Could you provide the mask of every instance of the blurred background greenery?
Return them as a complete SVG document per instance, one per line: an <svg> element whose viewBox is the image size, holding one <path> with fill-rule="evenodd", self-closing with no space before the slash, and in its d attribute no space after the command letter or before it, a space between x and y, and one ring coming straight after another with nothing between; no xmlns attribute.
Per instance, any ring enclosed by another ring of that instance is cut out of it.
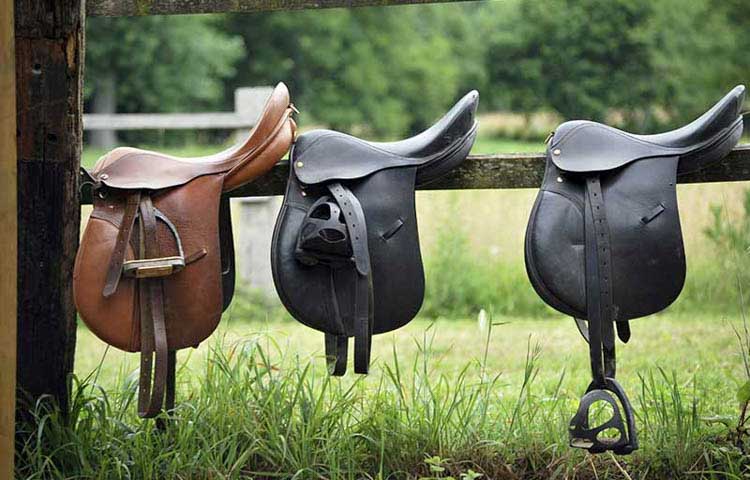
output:
<svg viewBox="0 0 750 480"><path fill-rule="evenodd" d="M480 135L474 154L543 150L542 140L562 119L583 118L605 121L636 132L655 132L685 123L704 111L732 87L750 78L750 12L744 0L548 0L509 0L375 8L317 10L246 15L209 15L131 18L93 18L87 19L86 110L95 113L111 107L118 112L165 112L232 111L234 88L286 82L299 109L301 129L325 126L372 138L391 139L406 136L425 128L469 89L480 90ZM523 235L534 194L533 190L418 193L420 225L428 281L423 316L467 317L484 307L506 315L549 316L554 313L540 301L527 282L523 264ZM750 238L746 221L750 213L743 183L684 186L679 189L689 268L686 290L674 308L687 311L737 312L742 305L740 291ZM119 143L152 147L187 156L214 152L231 139L230 131L152 131L119 131ZM267 317L270 305L249 291L237 299L236 314L246 318ZM87 147L83 163L90 166L103 151Z"/></svg>
<svg viewBox="0 0 750 480"><path fill-rule="evenodd" d="M558 113L565 118L607 119L633 130L646 131L676 125L689 120L750 73L749 38L750 11L743 0L549 0L508 0L380 8L341 9L224 16L209 15L130 18L90 18L87 22L86 93L88 111L106 83L114 80L117 112L231 110L234 87L274 84L283 80L290 86L296 104L300 107L304 124L321 124L343 130L363 129L367 134L382 137L407 135L429 124L456 98L471 89L480 89L482 111L530 114L541 111ZM147 132L121 134L128 143L148 141ZM548 132L530 132L522 127L517 136L542 140Z"/></svg>

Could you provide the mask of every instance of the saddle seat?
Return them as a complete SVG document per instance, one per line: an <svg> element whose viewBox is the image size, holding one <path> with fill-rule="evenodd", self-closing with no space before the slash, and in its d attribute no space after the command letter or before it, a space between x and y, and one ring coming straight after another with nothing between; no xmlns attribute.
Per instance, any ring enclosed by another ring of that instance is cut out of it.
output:
<svg viewBox="0 0 750 480"><path fill-rule="evenodd" d="M293 167L300 182L311 185L333 180L350 180L365 177L383 169L413 166L417 167L417 185L428 183L450 169L464 158L455 155L477 131L474 116L478 92L472 91L466 95L432 127L413 137L396 142L371 142L343 133L330 130L318 130L307 133L299 138L292 150Z"/></svg>
<svg viewBox="0 0 750 480"><path fill-rule="evenodd" d="M222 152L207 156L197 157L178 157L158 152L130 147L118 147L99 159L91 173L93 180L114 188L129 189L150 189L154 190L182 185L200 176L227 172L225 179L223 191L228 191L255 179L269 169L268 162L275 162L279 156L277 150L284 147L284 142L274 141L282 128L291 128L293 136L296 129L294 122L286 122L294 108L290 103L289 92L283 84L278 84L267 102L258 122L246 140Z"/></svg>
<svg viewBox="0 0 750 480"><path fill-rule="evenodd" d="M552 162L563 171L579 173L611 170L641 159L660 157L679 157L678 175L698 170L726 155L736 143L742 131L742 117L740 113L746 87L741 85L736 87L704 114L689 124L675 130L659 134L647 135L636 135L596 122L578 120L566 122L558 127L549 146Z"/></svg>

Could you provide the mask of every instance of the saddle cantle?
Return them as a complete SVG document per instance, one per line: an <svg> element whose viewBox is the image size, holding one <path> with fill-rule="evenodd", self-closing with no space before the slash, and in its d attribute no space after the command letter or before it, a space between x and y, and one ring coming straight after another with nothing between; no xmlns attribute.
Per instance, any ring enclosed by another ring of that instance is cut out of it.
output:
<svg viewBox="0 0 750 480"><path fill-rule="evenodd" d="M626 455L639 447L631 406L624 391L615 379L615 324L620 339L625 342L630 338L629 320L655 313L667 307L678 297L684 282L686 269L676 194L676 175L698 170L724 157L737 144L742 132L741 109L746 89L739 85L701 117L680 129L656 135L634 135L602 124L586 121L570 121L559 126L548 142L545 175L530 216L525 238L525 260L528 276L535 290L546 303L562 313L573 316L589 345L593 379L570 426L571 446L585 448L594 453L610 450ZM604 401L615 407L612 419L597 427L589 426L589 408L598 401ZM614 438L603 438L602 431L614 428L619 434ZM618 403L622 406L624 417L620 414Z"/></svg>
<svg viewBox="0 0 750 480"><path fill-rule="evenodd" d="M474 91L465 96L435 126L412 138L394 143L372 143L338 132L323 130L313 131L300 136L292 149L290 175L282 207L277 220L272 241L271 260L274 282L280 298L293 317L308 326L325 333L325 348L330 373L338 376L346 372L348 337L354 337L354 368L357 373L368 373L372 334L388 332L407 324L420 310L424 292L424 278L418 239L414 195L415 186L424 184L441 176L465 159L476 137L475 113L479 94Z"/></svg>
<svg viewBox="0 0 750 480"><path fill-rule="evenodd" d="M141 362L138 412L141 417L155 417L165 404L169 410L174 404L175 350L196 346L213 332L231 299L234 288L233 245L228 201L222 194L250 182L273 167L289 149L295 135L294 111L286 86L280 82L272 93L257 124L246 141L218 154L197 158L179 158L155 152L131 148L117 148L99 159L91 173L83 172L93 186L94 208L82 237L74 268L74 298L80 317L96 335L110 345L129 352L141 352Z"/></svg>

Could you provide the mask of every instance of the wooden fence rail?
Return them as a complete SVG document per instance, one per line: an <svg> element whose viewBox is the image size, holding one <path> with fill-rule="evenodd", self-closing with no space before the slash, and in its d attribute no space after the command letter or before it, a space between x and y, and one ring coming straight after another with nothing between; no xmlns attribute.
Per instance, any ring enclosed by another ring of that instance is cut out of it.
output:
<svg viewBox="0 0 750 480"><path fill-rule="evenodd" d="M474 1L472 0L178 0L89 0L86 4L86 12L88 16L130 16L217 13L249 13L267 11L311 9L347 7L379 6L413 4L440 3L450 3L460 1Z"/></svg>
<svg viewBox="0 0 750 480"><path fill-rule="evenodd" d="M545 158L543 153L524 154L472 155L458 167L436 181L420 188L426 190L491 189L539 188L544 172ZM726 158L703 170L678 177L678 183L703 183L741 181L750 181L750 145L743 145L734 149ZM267 175L230 193L231 197L248 197L278 195L283 195L289 172L289 161L284 161L277 164ZM91 190L86 188L81 191L81 204L91 204Z"/></svg>

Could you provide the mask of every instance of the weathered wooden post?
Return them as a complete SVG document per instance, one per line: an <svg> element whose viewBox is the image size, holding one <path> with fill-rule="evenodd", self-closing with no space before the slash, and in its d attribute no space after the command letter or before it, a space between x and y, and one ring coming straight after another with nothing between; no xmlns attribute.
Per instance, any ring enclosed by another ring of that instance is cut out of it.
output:
<svg viewBox="0 0 750 480"><path fill-rule="evenodd" d="M18 307L17 356L18 418L24 419L24 401L48 394L67 410L68 375L72 372L75 341L76 317L72 294L72 268L78 242L80 218L78 180L81 149L81 118L84 24L83 0L15 0L16 95L18 192ZM3 235L8 233L4 224Z"/></svg>
<svg viewBox="0 0 750 480"><path fill-rule="evenodd" d="M17 222L16 193L17 185L16 148L16 110L13 0L0 0L0 226L0 251L0 325L0 397L0 478L12 478L14 457L15 394L16 356L16 332Z"/></svg>

